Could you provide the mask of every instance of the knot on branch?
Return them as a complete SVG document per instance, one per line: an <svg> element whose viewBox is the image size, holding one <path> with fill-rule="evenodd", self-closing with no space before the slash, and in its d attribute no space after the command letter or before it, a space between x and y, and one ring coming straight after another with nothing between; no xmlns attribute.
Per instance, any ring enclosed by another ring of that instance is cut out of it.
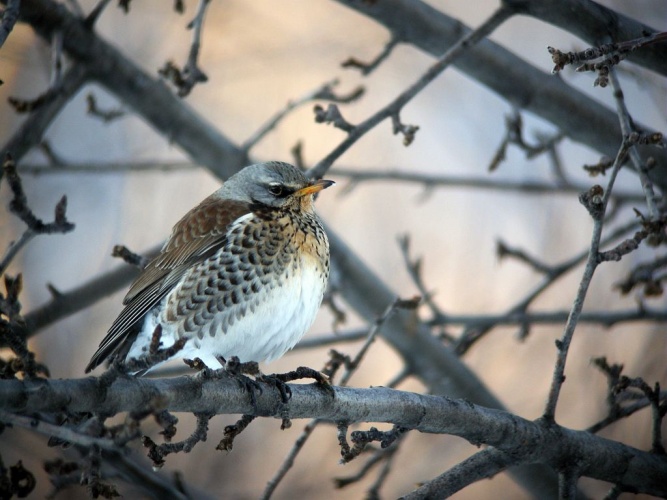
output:
<svg viewBox="0 0 667 500"><path fill-rule="evenodd" d="M663 138L663 134L660 132L654 132L648 133L637 131L633 131L624 138L629 144L644 145L655 145L659 147L664 147Z"/></svg>
<svg viewBox="0 0 667 500"><path fill-rule="evenodd" d="M163 67L158 70L158 74L164 78L177 88L177 96L184 97L188 95L196 84L208 81L207 75L200 70L196 65L188 65L182 70L172 61L167 61Z"/></svg>
<svg viewBox="0 0 667 500"><path fill-rule="evenodd" d="M115 245L112 250L112 257L121 258L125 262L130 265L137 267L141 269L145 268L149 261L149 259L133 252L123 245Z"/></svg>
<svg viewBox="0 0 667 500"><path fill-rule="evenodd" d="M606 171L613 167L614 163L614 160L608 157L604 156L600 158L598 163L591 165L584 165L583 168L592 178L599 175L606 175Z"/></svg>
<svg viewBox="0 0 667 500"><path fill-rule="evenodd" d="M340 129L348 133L351 133L355 127L344 119L337 105L333 104L329 104L326 110L319 105L314 105L315 121L318 123L324 123L331 124L335 127Z"/></svg>
<svg viewBox="0 0 667 500"><path fill-rule="evenodd" d="M119 108L115 109L103 110L98 106L96 98L94 94L90 93L86 97L87 109L87 113L92 116L96 117L100 119L105 123L108 123L122 117L126 114L123 110Z"/></svg>
<svg viewBox="0 0 667 500"><path fill-rule="evenodd" d="M400 117L397 113L392 115L392 119L393 133L396 134L400 133L404 135L403 141L403 145L407 147L414 141L416 133L419 129L419 126L407 124L403 124L400 119Z"/></svg>
<svg viewBox="0 0 667 500"><path fill-rule="evenodd" d="M602 219L604 212L604 189L599 185L594 185L587 191L579 195L579 201L586 208L593 219L597 221Z"/></svg>

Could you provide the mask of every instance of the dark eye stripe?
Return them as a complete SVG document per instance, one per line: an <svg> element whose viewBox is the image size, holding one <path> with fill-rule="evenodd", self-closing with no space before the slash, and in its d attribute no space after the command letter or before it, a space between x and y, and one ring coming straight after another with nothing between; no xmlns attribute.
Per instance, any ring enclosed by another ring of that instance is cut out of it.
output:
<svg viewBox="0 0 667 500"><path fill-rule="evenodd" d="M267 187L269 193L279 198L284 198L294 193L294 190L286 187L286 186L278 184L272 184Z"/></svg>

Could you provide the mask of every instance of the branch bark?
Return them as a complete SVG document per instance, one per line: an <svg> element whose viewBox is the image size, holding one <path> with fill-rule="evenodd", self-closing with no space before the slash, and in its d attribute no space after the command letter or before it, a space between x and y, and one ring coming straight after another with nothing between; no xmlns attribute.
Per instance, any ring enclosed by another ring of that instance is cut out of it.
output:
<svg viewBox="0 0 667 500"><path fill-rule="evenodd" d="M210 414L250 414L281 419L287 410L289 418L316 418L335 423L385 422L427 433L457 435L476 445L489 445L512 457L511 463L542 463L557 469L563 464L576 465L581 475L616 483L633 491L660 496L667 496L667 458L640 450L581 431L572 430L541 420L531 422L503 411L474 405L468 401L401 391L381 387L366 389L333 387L334 397L314 384L291 384L292 397L287 407L283 405L278 389L267 384L262 384L263 391L256 395L256 411L247 393L233 377L217 379L196 376L165 379L119 378L107 387L99 379L4 381L0 386L0 410L16 412L56 412L67 406L70 411L109 414L151 408L158 397L162 411Z"/></svg>
<svg viewBox="0 0 667 500"><path fill-rule="evenodd" d="M503 4L509 6L516 12L559 27L575 35L593 45L599 45L609 39L614 42L619 42L643 37L647 33L656 33L656 29L621 14L590 0L544 0L536 1L514 0L504 0ZM666 76L667 76L667 58L665 58L665 44L661 45L648 46L628 56L628 60Z"/></svg>

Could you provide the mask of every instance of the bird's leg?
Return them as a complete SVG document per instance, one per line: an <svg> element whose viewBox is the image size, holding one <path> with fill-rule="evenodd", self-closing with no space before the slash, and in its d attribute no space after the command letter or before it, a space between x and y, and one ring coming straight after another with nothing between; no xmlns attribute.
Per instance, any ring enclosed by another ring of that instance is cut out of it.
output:
<svg viewBox="0 0 667 500"><path fill-rule="evenodd" d="M124 373L134 374L139 376L143 375L151 369L175 356L185 345L188 339L184 337L180 338L169 347L161 348L162 327L158 324L153 331L148 353L139 357L122 361L118 364L114 362L113 364Z"/></svg>

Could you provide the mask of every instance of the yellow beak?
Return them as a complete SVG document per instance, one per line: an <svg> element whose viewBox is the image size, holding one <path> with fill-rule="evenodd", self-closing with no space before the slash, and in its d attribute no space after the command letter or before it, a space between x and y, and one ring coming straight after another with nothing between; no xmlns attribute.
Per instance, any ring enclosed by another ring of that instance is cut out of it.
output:
<svg viewBox="0 0 667 500"><path fill-rule="evenodd" d="M302 197L307 195L314 194L322 190L335 185L335 181L320 179L305 187L295 192L294 196L298 197Z"/></svg>

